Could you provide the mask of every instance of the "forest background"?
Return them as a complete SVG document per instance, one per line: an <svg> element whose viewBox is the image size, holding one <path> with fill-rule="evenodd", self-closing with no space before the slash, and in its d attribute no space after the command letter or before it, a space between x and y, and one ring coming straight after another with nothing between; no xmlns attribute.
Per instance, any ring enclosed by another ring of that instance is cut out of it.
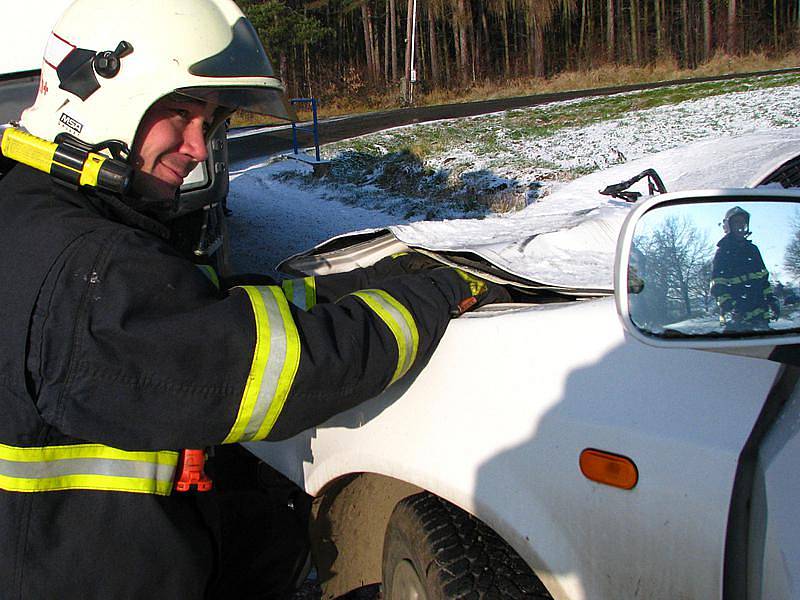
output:
<svg viewBox="0 0 800 600"><path fill-rule="evenodd" d="M291 97L313 97L319 100L321 113L329 115L417 104L429 104L717 74L796 66L800 63L800 0L240 0L236 0L253 23Z"/></svg>

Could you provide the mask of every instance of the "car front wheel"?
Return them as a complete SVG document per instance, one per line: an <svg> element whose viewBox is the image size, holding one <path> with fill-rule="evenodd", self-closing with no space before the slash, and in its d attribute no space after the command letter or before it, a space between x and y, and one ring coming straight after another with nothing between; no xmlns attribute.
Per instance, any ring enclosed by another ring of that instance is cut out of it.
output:
<svg viewBox="0 0 800 600"><path fill-rule="evenodd" d="M383 598L387 600L428 600L498 598L526 598L542 600L552 598L521 557L496 534L480 521L451 504L429 493L421 493L403 500L395 507L388 525L384 543L383 562Z"/></svg>

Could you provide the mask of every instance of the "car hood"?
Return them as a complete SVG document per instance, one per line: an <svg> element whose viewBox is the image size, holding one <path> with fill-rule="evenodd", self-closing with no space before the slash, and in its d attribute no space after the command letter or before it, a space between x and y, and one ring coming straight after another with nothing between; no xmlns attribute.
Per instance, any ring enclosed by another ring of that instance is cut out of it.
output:
<svg viewBox="0 0 800 600"><path fill-rule="evenodd" d="M409 248L417 249L433 256L445 263L457 265L494 280L536 290L548 290L570 295L595 295L613 292L613 265L617 239L624 220L634 204L599 194L606 186L626 180L649 168L657 170L670 193L697 189L754 187L769 179L769 174L800 154L800 128L759 132L742 136L701 141L652 155L585 176L558 187L550 194L516 213L485 218L419 222L338 236L284 261L278 268L290 274L325 274L367 265L386 255ZM630 189L642 192L642 200L649 198L643 180Z"/></svg>

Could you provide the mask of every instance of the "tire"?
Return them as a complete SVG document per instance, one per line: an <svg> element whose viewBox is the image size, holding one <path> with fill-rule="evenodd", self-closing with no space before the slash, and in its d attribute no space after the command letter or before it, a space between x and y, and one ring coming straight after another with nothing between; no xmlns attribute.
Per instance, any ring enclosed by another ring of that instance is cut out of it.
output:
<svg viewBox="0 0 800 600"><path fill-rule="evenodd" d="M445 501L428 493L422 493L405 499L396 506L389 521L384 543L383 562L383 600L418 600L524 598L544 600L552 598L543 585L517 553L504 542L498 535L477 519Z"/></svg>

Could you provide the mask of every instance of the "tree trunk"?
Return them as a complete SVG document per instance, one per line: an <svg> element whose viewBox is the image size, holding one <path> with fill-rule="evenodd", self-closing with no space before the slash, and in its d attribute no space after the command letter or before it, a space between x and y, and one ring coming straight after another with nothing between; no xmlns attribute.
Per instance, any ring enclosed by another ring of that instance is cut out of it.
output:
<svg viewBox="0 0 800 600"><path fill-rule="evenodd" d="M365 0L361 5L361 9L365 47L368 79L374 82L375 71L374 42L373 44L371 25L371 9Z"/></svg>
<svg viewBox="0 0 800 600"><path fill-rule="evenodd" d="M582 60L584 55L585 49L586 32L587 12L587 0L582 0L581 5L581 15L579 31L579 42L578 46L579 54L579 60L583 61Z"/></svg>
<svg viewBox="0 0 800 600"><path fill-rule="evenodd" d="M615 0L607 0L607 12L606 48L607 56L609 60L613 62L615 59L616 38L615 40Z"/></svg>
<svg viewBox="0 0 800 600"><path fill-rule="evenodd" d="M634 65L638 65L640 61L639 50L639 15L638 0L631 0L630 9L631 54L631 59Z"/></svg>
<svg viewBox="0 0 800 600"><path fill-rule="evenodd" d="M703 22L703 36L704 40L703 49L703 60L706 61L710 60L712 55L712 40L713 36L712 29L712 23L711 0L703 0L702 4Z"/></svg>
<svg viewBox="0 0 800 600"><path fill-rule="evenodd" d="M390 17L388 9L385 16L384 29L384 79L387 84L390 80L391 74L390 56L391 52L390 27Z"/></svg>
<svg viewBox="0 0 800 600"><path fill-rule="evenodd" d="M413 0L408 0L407 5L406 39L405 50L405 73L404 96L407 102L410 98L409 94L410 90L411 71L412 67L411 61L413 30Z"/></svg>
<svg viewBox="0 0 800 600"><path fill-rule="evenodd" d="M441 82L441 76L439 64L438 47L436 33L435 15L432 6L429 6L428 13L429 52L430 52L431 81L434 87L439 86Z"/></svg>
<svg viewBox="0 0 800 600"><path fill-rule="evenodd" d="M457 17L459 32L459 44L461 52L460 59L460 67L462 71L462 81L465 85L469 83L471 68L471 61L469 45L469 29L467 4L466 0L457 0Z"/></svg>
<svg viewBox="0 0 800 600"><path fill-rule="evenodd" d="M738 43L737 20L737 0L728 0L727 31L727 49L728 53L734 55L738 53Z"/></svg>
<svg viewBox="0 0 800 600"><path fill-rule="evenodd" d="M504 7L501 15L500 16L500 26L503 43L503 55L504 77L508 79L511 75L510 54L508 24L508 14Z"/></svg>
<svg viewBox="0 0 800 600"><path fill-rule="evenodd" d="M663 47L662 20L662 4L663 0L654 0L654 18L655 24L656 46L656 56L659 57L662 55Z"/></svg>
<svg viewBox="0 0 800 600"><path fill-rule="evenodd" d="M777 0L773 0L773 40L774 48L777 52L780 46L778 28L778 4Z"/></svg>
<svg viewBox="0 0 800 600"><path fill-rule="evenodd" d="M398 56L399 56L397 40L397 15L396 0L389 0L389 9L390 21L389 25L390 29L391 59L391 80L396 82L399 78L399 73Z"/></svg>
<svg viewBox="0 0 800 600"><path fill-rule="evenodd" d="M533 27L534 73L533 73L535 77L545 77L544 46L544 32L539 19L534 18Z"/></svg>
<svg viewBox="0 0 800 600"><path fill-rule="evenodd" d="M688 0L681 0L681 11L682 15L681 19L682 25L682 53L683 57L682 64L688 67L692 67L692 62L690 54L690 23L688 5Z"/></svg>

